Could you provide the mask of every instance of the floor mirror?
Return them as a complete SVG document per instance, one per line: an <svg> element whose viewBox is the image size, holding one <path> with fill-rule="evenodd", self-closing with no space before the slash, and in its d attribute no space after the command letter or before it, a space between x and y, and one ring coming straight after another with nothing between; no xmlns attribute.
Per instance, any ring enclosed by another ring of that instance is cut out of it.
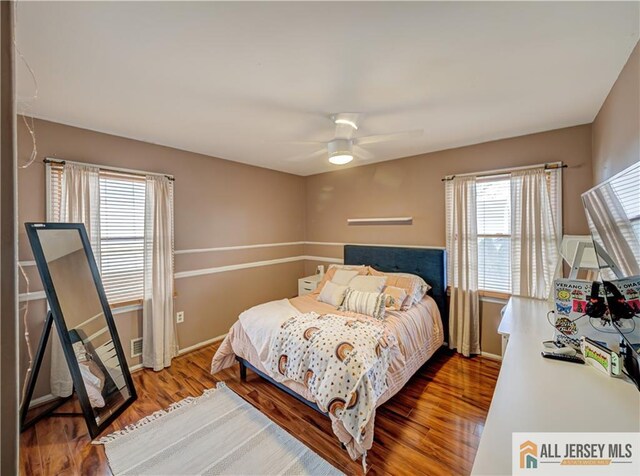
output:
<svg viewBox="0 0 640 476"><path fill-rule="evenodd" d="M137 398L135 389L87 234L84 224L60 223L25 223L26 230L49 306L44 327L34 359L21 409L21 425L23 430L49 415L70 416L74 413L52 413L65 401L76 398L87 425L91 438L95 438ZM43 362L50 373L51 393L58 398L55 403L40 411L33 409L32 400L38 377L42 372Z"/></svg>

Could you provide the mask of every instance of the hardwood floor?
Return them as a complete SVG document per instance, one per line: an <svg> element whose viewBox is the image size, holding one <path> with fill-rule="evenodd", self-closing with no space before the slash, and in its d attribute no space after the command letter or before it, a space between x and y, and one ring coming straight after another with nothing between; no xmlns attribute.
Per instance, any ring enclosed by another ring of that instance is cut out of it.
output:
<svg viewBox="0 0 640 476"><path fill-rule="evenodd" d="M499 362L479 357L467 359L443 349L423 366L401 391L377 411L374 446L368 453L369 475L404 474L445 475L470 473L500 367ZM134 373L133 377L139 398L104 434L120 429L153 412L189 396L199 396L205 389L213 387L217 381L224 380L229 387L346 474L362 474L361 463L351 461L332 432L330 421L249 371L246 382L240 382L237 365L214 376L209 375L209 364L218 344L214 344L175 359L171 367L160 372L145 370ZM111 475L102 445L91 445L83 418L75 417L52 417L42 420L21 435L20 448L21 475ZM69 401L60 411L71 411L75 404Z"/></svg>

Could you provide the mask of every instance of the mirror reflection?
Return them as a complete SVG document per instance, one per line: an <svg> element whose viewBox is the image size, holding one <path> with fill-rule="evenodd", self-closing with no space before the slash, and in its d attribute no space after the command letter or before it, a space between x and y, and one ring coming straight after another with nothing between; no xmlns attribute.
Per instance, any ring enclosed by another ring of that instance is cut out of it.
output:
<svg viewBox="0 0 640 476"><path fill-rule="evenodd" d="M640 387L640 161L602 184L583 194L583 201L600 269L600 276L605 292L609 314L607 325L615 331L619 344L619 350L624 361L627 375Z"/></svg>
<svg viewBox="0 0 640 476"><path fill-rule="evenodd" d="M97 424L105 420L130 397L123 373L117 355L85 250L78 229L39 229L37 232L49 270L53 286L55 290L82 378ZM73 384L56 333L53 333L51 371L52 394L62 397L70 395L73 390Z"/></svg>
<svg viewBox="0 0 640 476"><path fill-rule="evenodd" d="M584 194L583 200L593 240L596 247L603 279L607 280L616 279L640 275L640 162L617 176Z"/></svg>

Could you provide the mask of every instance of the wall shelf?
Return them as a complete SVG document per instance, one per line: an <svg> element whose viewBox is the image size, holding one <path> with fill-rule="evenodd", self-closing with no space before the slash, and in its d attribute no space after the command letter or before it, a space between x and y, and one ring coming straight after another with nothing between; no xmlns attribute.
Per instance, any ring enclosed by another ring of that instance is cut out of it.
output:
<svg viewBox="0 0 640 476"><path fill-rule="evenodd" d="M367 225L411 225L413 221L413 217L383 217L379 218L347 218L347 224L351 226L352 225L360 226Z"/></svg>

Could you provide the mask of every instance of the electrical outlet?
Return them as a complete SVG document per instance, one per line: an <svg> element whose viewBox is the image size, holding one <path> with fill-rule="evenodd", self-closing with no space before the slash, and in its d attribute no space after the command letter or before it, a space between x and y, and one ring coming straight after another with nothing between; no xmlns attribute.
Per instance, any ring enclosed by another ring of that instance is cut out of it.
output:
<svg viewBox="0 0 640 476"><path fill-rule="evenodd" d="M176 322L179 323L183 323L184 321L184 311L180 311L176 313Z"/></svg>

